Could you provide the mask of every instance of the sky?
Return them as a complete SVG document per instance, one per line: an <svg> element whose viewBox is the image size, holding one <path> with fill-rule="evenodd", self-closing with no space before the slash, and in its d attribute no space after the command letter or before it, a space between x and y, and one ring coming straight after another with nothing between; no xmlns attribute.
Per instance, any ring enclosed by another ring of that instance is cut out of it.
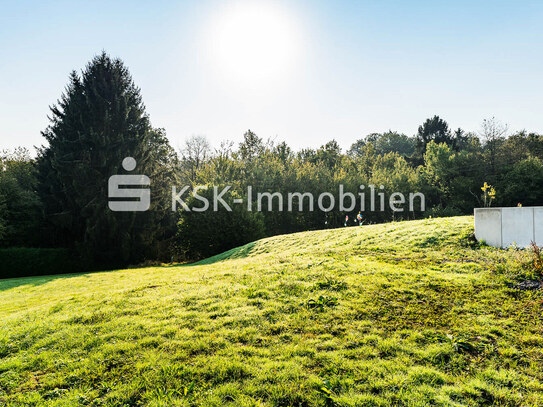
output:
<svg viewBox="0 0 543 407"><path fill-rule="evenodd" d="M527 0L385 1L258 0L212 1L59 1L37 2L0 0L0 149L44 145L40 132L47 127L49 107L60 98L72 70L81 71L89 60L103 50L125 62L141 92L153 126L164 128L173 147L178 148L192 135L205 135L216 148L224 140L240 141L248 128L267 140L285 141L295 149L319 146L334 138L344 149L369 133L395 130L412 136L425 119L437 114L453 127L477 132L483 119L495 117L513 130L543 131L543 2Z"/></svg>

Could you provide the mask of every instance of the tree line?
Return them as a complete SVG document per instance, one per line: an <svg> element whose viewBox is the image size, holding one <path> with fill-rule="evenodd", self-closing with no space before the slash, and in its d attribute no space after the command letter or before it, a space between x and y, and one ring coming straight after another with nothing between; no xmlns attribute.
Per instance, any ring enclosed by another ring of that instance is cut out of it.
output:
<svg viewBox="0 0 543 407"><path fill-rule="evenodd" d="M0 247L68 248L87 268L118 267L150 260L189 260L206 257L265 236L308 230L344 226L345 215L353 219L360 208L348 212L315 210L271 211L247 211L245 207L233 205L233 211L171 212L171 186L232 186L223 199L232 204L236 198L247 199L247 186L259 192L309 192L316 196L327 191L337 196L338 184L353 193L360 192L360 185L382 186L387 194L421 192L426 198L426 210L393 211L387 206L384 211L363 211L364 223L372 223L425 217L471 214L474 207L490 204L500 206L543 205L543 135L525 131L512 132L495 118L484 120L479 131L452 130L443 118L434 116L424 121L413 136L391 131L370 134L357 140L344 152L334 139L319 148L294 151L287 143L263 139L249 129L239 144L226 141L214 149L203 135L190 137L178 152L170 146L164 130L152 126L140 93L124 63L103 53L94 58L80 73L73 71L63 95L51 109L50 124L42 133L45 143L34 158L24 147L3 152L0 157ZM137 163L137 172L151 177L152 204L147 212L114 212L108 209L108 177L125 173L121 166L124 157L133 157ZM489 200L484 198L483 185L491 185L496 192ZM211 197L212 188L200 189L200 195ZM187 196L187 204L195 200L195 196Z"/></svg>

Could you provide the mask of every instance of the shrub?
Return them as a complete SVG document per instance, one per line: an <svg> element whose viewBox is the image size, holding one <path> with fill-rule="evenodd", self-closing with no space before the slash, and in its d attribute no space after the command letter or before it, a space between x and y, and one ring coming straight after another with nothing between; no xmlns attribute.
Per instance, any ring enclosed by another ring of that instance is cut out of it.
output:
<svg viewBox="0 0 543 407"><path fill-rule="evenodd" d="M530 248L532 257L530 264L530 270L532 273L533 277L538 278L543 278L543 253L541 247L537 246L535 242L531 242Z"/></svg>
<svg viewBox="0 0 543 407"><path fill-rule="evenodd" d="M0 278L14 278L28 276L35 276L59 274L72 273L77 271L77 264L71 254L67 249L21 248L8 248L6 249L0 249Z"/></svg>

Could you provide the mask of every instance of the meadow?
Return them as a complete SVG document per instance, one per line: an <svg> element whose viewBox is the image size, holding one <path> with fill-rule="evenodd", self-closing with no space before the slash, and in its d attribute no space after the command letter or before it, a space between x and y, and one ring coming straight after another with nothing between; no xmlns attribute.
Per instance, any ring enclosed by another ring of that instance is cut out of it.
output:
<svg viewBox="0 0 543 407"><path fill-rule="evenodd" d="M514 285L527 276L522 265L529 253L525 251L493 249L473 241L473 218L468 216L401 222L307 232L266 238L191 265L169 265L102 272L0 280L0 406L293 406L543 406L543 292L515 289Z"/></svg>

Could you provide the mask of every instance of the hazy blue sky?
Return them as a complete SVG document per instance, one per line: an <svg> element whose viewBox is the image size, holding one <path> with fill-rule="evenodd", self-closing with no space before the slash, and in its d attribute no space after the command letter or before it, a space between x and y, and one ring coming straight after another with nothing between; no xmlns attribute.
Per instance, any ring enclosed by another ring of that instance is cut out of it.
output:
<svg viewBox="0 0 543 407"><path fill-rule="evenodd" d="M193 1L187 2L135 1L37 2L0 0L0 148L40 145L44 142L39 132L47 126L48 106L58 100L72 69L80 70L101 49L124 60L141 90L154 127L164 127L174 148L190 135L205 134L215 146L223 139L240 140L244 131L250 128L261 136L285 140L295 147L318 146L335 137L344 148L368 133L392 129L411 135L425 118L438 113L453 126L477 131L482 119L494 116L512 128L543 132L543 1L333 1Z"/></svg>

